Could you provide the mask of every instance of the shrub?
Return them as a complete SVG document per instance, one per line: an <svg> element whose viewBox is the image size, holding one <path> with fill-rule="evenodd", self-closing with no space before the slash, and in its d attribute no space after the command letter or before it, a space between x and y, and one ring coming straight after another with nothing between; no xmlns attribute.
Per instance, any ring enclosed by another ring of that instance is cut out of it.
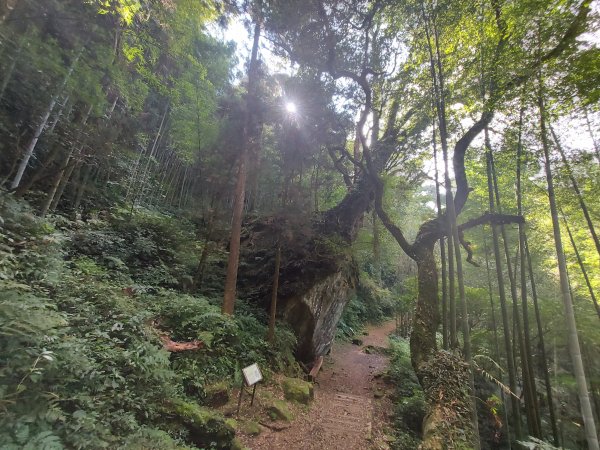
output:
<svg viewBox="0 0 600 450"><path fill-rule="evenodd" d="M60 231L46 221L35 217L26 205L7 200L0 213L4 221L0 236L0 439L3 449L58 449L155 448L176 449L204 441L197 429L192 433L187 422L169 416L165 409L167 404L190 404L204 398L204 386L217 380L232 385L244 365L258 362L268 378L271 370L293 370L297 368L293 356L296 338L287 326L278 325L275 345L266 343L266 314L239 300L236 317L222 316L219 306L220 300L196 297L156 286L173 284L178 274L195 267L193 234L186 221L148 213L134 214L130 221L121 216L71 223L60 217ZM159 331L168 333L173 340L201 340L206 346L198 351L167 353L159 339Z"/></svg>
<svg viewBox="0 0 600 450"><path fill-rule="evenodd" d="M392 355L388 372L389 377L396 388L394 399L394 422L395 440L392 448L398 449L417 448L421 438L423 420L425 416L426 406L424 395L411 365L409 344L407 340L399 338L392 338L390 347Z"/></svg>

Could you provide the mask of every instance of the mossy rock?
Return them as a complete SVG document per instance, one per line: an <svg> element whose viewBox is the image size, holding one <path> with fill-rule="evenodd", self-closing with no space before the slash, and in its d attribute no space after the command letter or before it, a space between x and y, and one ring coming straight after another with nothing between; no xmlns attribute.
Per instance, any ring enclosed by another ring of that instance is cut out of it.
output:
<svg viewBox="0 0 600 450"><path fill-rule="evenodd" d="M239 439L235 438L234 438L231 445L231 450L248 450Z"/></svg>
<svg viewBox="0 0 600 450"><path fill-rule="evenodd" d="M363 348L364 353L369 354L376 354L389 355L390 353L389 349L384 347L369 345L368 345Z"/></svg>
<svg viewBox="0 0 600 450"><path fill-rule="evenodd" d="M241 431L242 431L246 434L254 436L258 435L262 432L262 428L261 427L257 422L250 420L246 421L244 421L241 426Z"/></svg>
<svg viewBox="0 0 600 450"><path fill-rule="evenodd" d="M189 441L200 448L207 447L222 449L230 449L235 435L235 431L233 427L225 421L224 417L218 413L214 411L183 400L174 400L171 405L171 413L175 415L183 424L187 429L189 433Z"/></svg>
<svg viewBox="0 0 600 450"><path fill-rule="evenodd" d="M271 405L268 406L267 411L269 417L273 420L280 420L289 421L293 420L293 415L288 406L284 401L280 400L274 400Z"/></svg>
<svg viewBox="0 0 600 450"><path fill-rule="evenodd" d="M238 423L236 419L230 418L226 418L225 421L225 423L234 429L237 429L238 427Z"/></svg>
<svg viewBox="0 0 600 450"><path fill-rule="evenodd" d="M214 407L218 407L226 405L230 399L230 393L228 384L225 382L221 382L211 385L205 387L205 401L207 405Z"/></svg>
<svg viewBox="0 0 600 450"><path fill-rule="evenodd" d="M373 393L374 397L375 398L379 399L384 397L385 396L385 392L382 389L376 388Z"/></svg>
<svg viewBox="0 0 600 450"><path fill-rule="evenodd" d="M311 383L302 380L297 378L285 378L283 381L282 386L284 393L284 395L287 400L294 401L304 404L308 404L314 397L313 387Z"/></svg>

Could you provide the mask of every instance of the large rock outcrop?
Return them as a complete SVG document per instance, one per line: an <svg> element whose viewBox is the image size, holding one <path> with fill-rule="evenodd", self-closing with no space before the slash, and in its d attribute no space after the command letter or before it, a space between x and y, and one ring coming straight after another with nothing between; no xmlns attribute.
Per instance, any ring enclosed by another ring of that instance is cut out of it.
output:
<svg viewBox="0 0 600 450"><path fill-rule="evenodd" d="M324 355L329 349L335 336L337 324L350 295L355 286L356 276L347 268L341 268L339 272L335 273L316 283L305 292L288 298L282 301L282 314L286 321L291 324L299 339L297 351L298 355L302 360L309 361L318 356Z"/></svg>
<svg viewBox="0 0 600 450"><path fill-rule="evenodd" d="M351 255L349 236L340 236L339 221L334 225L321 216L307 221L305 217L287 215L247 222L242 239L242 255L238 280L239 295L262 304L267 308L270 302L274 272L274 257L278 244L281 249L281 265L279 275L278 315L291 324L298 337L297 358L306 362L327 352L334 337L337 324L357 280L357 271ZM358 229L358 223L354 223L352 229Z"/></svg>

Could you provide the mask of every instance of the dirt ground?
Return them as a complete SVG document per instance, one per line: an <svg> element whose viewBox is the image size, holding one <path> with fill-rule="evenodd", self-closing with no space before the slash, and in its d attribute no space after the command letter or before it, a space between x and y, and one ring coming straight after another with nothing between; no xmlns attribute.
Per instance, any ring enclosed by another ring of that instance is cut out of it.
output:
<svg viewBox="0 0 600 450"><path fill-rule="evenodd" d="M366 329L368 334L360 337L363 341L361 346L343 342L334 344L330 355L326 357L315 387L315 399L309 407L294 407L295 419L291 424L278 430L263 426L263 431L258 436L238 435L245 446L252 450L272 449L303 450L352 450L385 449L389 448L386 442L386 430L389 426L392 405L389 396L392 387L385 385L380 376L387 366L388 357L378 351L367 353L372 347L388 347L388 334L394 330L394 321L378 326L373 326Z"/></svg>

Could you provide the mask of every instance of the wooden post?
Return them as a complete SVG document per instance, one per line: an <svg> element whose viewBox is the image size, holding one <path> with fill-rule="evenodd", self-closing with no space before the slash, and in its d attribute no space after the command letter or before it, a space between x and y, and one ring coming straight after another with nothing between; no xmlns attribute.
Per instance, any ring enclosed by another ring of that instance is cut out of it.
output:
<svg viewBox="0 0 600 450"><path fill-rule="evenodd" d="M238 405L236 415L240 416L239 415L240 408L241 406L242 398L244 390L245 384L244 380L242 380L239 397L238 401Z"/></svg>
<svg viewBox="0 0 600 450"><path fill-rule="evenodd" d="M317 379L316 378L321 367L323 363L323 356L320 356L316 358L312 368L309 373L309 381L313 381Z"/></svg>
<svg viewBox="0 0 600 450"><path fill-rule="evenodd" d="M251 400L251 404L249 405L253 406L254 398L255 398L255 394L257 386L258 383L255 383L253 387L253 390Z"/></svg>

